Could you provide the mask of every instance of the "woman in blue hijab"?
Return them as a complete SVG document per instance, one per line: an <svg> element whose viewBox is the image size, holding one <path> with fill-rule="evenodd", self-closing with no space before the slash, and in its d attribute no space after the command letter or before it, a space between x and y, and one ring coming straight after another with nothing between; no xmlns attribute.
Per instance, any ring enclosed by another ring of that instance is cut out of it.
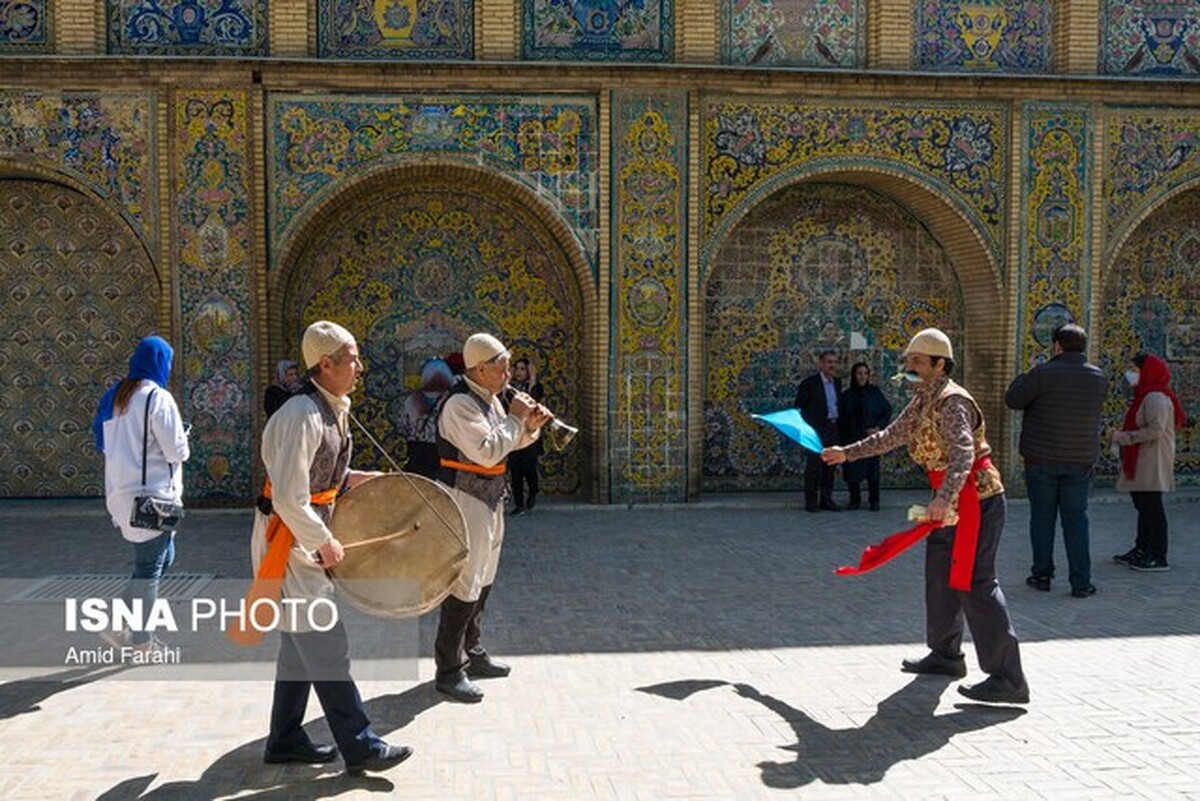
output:
<svg viewBox="0 0 1200 801"><path fill-rule="evenodd" d="M182 464L190 455L187 434L174 398L166 388L170 376L173 354L171 346L160 337L152 336L140 340L130 361L129 374L103 394L93 425L96 446L105 456L106 504L114 525L134 548L133 573L122 597L129 603L136 597L143 599L143 615L148 615L157 597L159 578L174 559L174 531L141 528L131 524L135 496L149 496L182 504ZM113 631L104 636L114 646L130 645L141 650L155 650L162 646L145 631Z"/></svg>

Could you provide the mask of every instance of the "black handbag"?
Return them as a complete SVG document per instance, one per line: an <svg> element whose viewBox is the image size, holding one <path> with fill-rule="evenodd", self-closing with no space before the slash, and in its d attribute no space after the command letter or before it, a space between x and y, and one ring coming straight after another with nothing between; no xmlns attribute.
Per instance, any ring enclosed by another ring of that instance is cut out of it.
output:
<svg viewBox="0 0 1200 801"><path fill-rule="evenodd" d="M135 528L163 531L174 531L185 513L182 506L170 500L166 500L147 495L135 496L131 514L130 525ZM146 482L146 461L148 437L148 422L150 402L156 390L152 390L147 399L145 408L142 459L142 483L144 489ZM169 464L170 473L173 477L173 464Z"/></svg>

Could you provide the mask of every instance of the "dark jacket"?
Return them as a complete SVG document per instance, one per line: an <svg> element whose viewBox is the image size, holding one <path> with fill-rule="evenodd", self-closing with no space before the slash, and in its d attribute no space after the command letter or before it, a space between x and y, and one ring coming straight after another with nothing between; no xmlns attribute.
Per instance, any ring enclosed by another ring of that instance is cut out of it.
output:
<svg viewBox="0 0 1200 801"><path fill-rule="evenodd" d="M1065 352L1015 378L1006 391L1005 402L1009 408L1024 411L1020 442L1020 452L1027 462L1048 462L1092 466L1099 459L1100 450L1101 409L1108 392L1108 380L1099 368L1087 362L1083 353Z"/></svg>
<svg viewBox="0 0 1200 801"><path fill-rule="evenodd" d="M841 412L839 419L840 434L843 443L850 444L866 437L868 428L884 429L890 421L893 409L879 388L873 384L868 384L860 388L851 386L840 394Z"/></svg>
<svg viewBox="0 0 1200 801"><path fill-rule="evenodd" d="M817 372L804 379L799 385L794 405L800 412L805 421L821 435L823 444L828 445L838 444L828 439L836 439L836 433L832 436L827 434L829 415L821 373ZM841 394L841 378L833 378L835 394L840 398Z"/></svg>

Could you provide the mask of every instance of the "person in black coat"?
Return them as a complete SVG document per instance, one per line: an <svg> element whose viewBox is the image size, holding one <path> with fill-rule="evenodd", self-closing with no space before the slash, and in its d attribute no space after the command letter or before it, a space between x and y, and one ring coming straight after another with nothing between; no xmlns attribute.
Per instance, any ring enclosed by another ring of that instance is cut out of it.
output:
<svg viewBox="0 0 1200 801"><path fill-rule="evenodd" d="M865 362L858 362L852 367L850 385L841 395L841 413L840 417L842 442L856 442L886 427L891 419L892 407L878 387L871 382L871 370ZM861 481L867 480L869 509L879 511L880 495L880 457L876 456L846 463L843 468L843 476L850 492L849 509L859 509L861 505Z"/></svg>
<svg viewBox="0 0 1200 801"><path fill-rule="evenodd" d="M540 438L532 444L509 453L508 466L512 484L511 486L515 504L512 514L520 515L533 509L540 489L539 470L539 459L543 452L543 445ZM528 394L536 401L540 403L544 397L545 392L542 384L538 381L535 367L529 358L522 357L514 362L510 384L513 388ZM524 494L526 485L528 486L528 495Z"/></svg>
<svg viewBox="0 0 1200 801"><path fill-rule="evenodd" d="M841 380L835 375L838 365L838 355L833 349L820 352L818 363L819 371L800 382L794 404L803 418L818 434L826 447L838 444L839 399L841 394ZM834 467L824 464L819 454L811 453L807 454L804 479L805 509L810 512L842 510L831 500L834 480Z"/></svg>

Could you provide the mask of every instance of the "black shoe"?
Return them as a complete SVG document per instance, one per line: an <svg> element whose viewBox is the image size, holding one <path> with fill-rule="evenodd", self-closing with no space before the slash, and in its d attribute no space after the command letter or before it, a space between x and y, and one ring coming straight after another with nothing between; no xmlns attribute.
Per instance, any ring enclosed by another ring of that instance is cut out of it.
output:
<svg viewBox="0 0 1200 801"><path fill-rule="evenodd" d="M352 776L360 776L369 771L378 772L385 771L407 760L412 755L413 751L409 746L400 746L382 743L375 750L373 754L361 763L346 765L346 773Z"/></svg>
<svg viewBox="0 0 1200 801"><path fill-rule="evenodd" d="M1086 598L1096 594L1097 590L1094 585L1090 584L1084 587L1072 589L1071 596L1077 598Z"/></svg>
<svg viewBox="0 0 1200 801"><path fill-rule="evenodd" d="M1006 680L994 675L975 685L959 685L958 692L962 695L974 701L990 703L1021 704L1029 703L1029 691L1027 685L1016 687Z"/></svg>
<svg viewBox="0 0 1200 801"><path fill-rule="evenodd" d="M1139 548L1135 547L1125 553L1112 556L1113 563L1129 565L1132 562L1143 558L1145 554Z"/></svg>
<svg viewBox="0 0 1200 801"><path fill-rule="evenodd" d="M825 501L819 504L819 508L824 511L837 512L843 511L841 507L831 501Z"/></svg>
<svg viewBox="0 0 1200 801"><path fill-rule="evenodd" d="M454 700L465 703L477 703L483 700L484 694L480 687L469 679L464 671L460 671L449 679L435 682L435 690L449 696Z"/></svg>
<svg viewBox="0 0 1200 801"><path fill-rule="evenodd" d="M877 501L872 501L869 505L869 510L875 512L880 511L880 503Z"/></svg>
<svg viewBox="0 0 1200 801"><path fill-rule="evenodd" d="M1164 558L1156 557L1142 554L1139 558L1130 561L1129 565L1133 570L1141 572L1161 572L1169 570L1169 566Z"/></svg>
<svg viewBox="0 0 1200 801"><path fill-rule="evenodd" d="M329 762L337 758L339 749L332 745L320 745L311 743L284 751L273 752L269 751L264 753L264 762L268 764L284 764L291 763L314 764L321 764Z"/></svg>
<svg viewBox="0 0 1200 801"><path fill-rule="evenodd" d="M513 509L510 514L512 516L518 516L522 515L526 513L526 507L518 506Z"/></svg>
<svg viewBox="0 0 1200 801"><path fill-rule="evenodd" d="M511 666L506 663L494 659L485 653L480 655L471 655L470 662L466 670L467 676L471 678L500 678L508 676L511 672Z"/></svg>
<svg viewBox="0 0 1200 801"><path fill-rule="evenodd" d="M806 505L805 510L810 513L815 513L820 511L822 509L818 506L814 505Z"/></svg>
<svg viewBox="0 0 1200 801"><path fill-rule="evenodd" d="M1029 586L1037 590L1047 592L1051 590L1051 581L1050 577L1044 576L1031 575L1026 578L1025 583Z"/></svg>
<svg viewBox="0 0 1200 801"><path fill-rule="evenodd" d="M965 677L967 672L964 657L960 655L956 657L947 657L931 652L919 660L907 659L902 661L902 671L906 673L944 675L959 678Z"/></svg>
<svg viewBox="0 0 1200 801"><path fill-rule="evenodd" d="M861 508L861 500L857 499L851 499L845 508L848 510L857 510Z"/></svg>

